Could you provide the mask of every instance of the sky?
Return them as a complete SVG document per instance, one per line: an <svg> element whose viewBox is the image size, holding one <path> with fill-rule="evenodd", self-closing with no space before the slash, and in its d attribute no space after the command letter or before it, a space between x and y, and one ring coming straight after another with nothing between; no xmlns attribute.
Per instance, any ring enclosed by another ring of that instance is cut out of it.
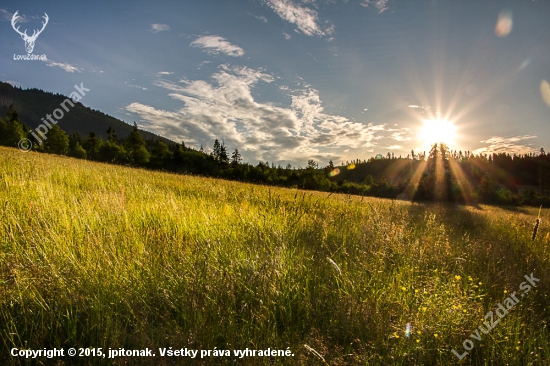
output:
<svg viewBox="0 0 550 366"><path fill-rule="evenodd" d="M377 154L401 156L429 150L429 145L439 140L447 143L451 149L483 153L500 152L527 153L550 148L550 0L288 0L98 1L1 1L0 6L0 80L26 88L37 88L68 96L81 83L89 89L81 103L157 134L198 149L211 150L215 138L222 140L230 153L237 147L247 162L264 161L305 166L310 158L322 165L356 159L367 159ZM44 29L36 38L32 55L46 55L47 61L14 59L28 53L23 40L10 24L16 11L15 27L31 36L34 30ZM46 13L49 20L43 29Z"/></svg>

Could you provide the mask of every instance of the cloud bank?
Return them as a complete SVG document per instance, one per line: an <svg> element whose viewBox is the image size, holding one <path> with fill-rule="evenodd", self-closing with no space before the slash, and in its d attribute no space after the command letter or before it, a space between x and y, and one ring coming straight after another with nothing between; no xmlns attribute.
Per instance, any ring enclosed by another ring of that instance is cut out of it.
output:
<svg viewBox="0 0 550 366"><path fill-rule="evenodd" d="M275 78L261 70L244 67L233 67L226 65L221 65L210 81L198 80L182 80L178 83L158 79L154 84L167 90L169 96L182 104L181 108L172 111L159 109L136 101L125 107L128 112L137 114L147 125L142 126L155 133L196 147L200 145L209 146L215 138L223 139L229 148L238 147L247 161L283 161L303 163L310 158L324 160L345 158L342 149L359 149L374 146L375 135L385 130L384 125L364 124L350 120L345 117L326 113L324 109L317 90L309 86L302 89L280 91L291 95L291 103L287 108L270 103L262 103L255 100L252 94L253 88L260 83L268 85L274 82Z"/></svg>

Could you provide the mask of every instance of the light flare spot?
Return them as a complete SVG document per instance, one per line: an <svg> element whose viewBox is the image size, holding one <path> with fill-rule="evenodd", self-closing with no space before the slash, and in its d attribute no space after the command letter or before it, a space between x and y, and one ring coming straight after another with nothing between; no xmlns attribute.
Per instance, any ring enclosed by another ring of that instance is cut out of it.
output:
<svg viewBox="0 0 550 366"><path fill-rule="evenodd" d="M543 100L548 107L550 107L550 83L546 80L543 79L541 82L540 87L540 89L542 97Z"/></svg>
<svg viewBox="0 0 550 366"><path fill-rule="evenodd" d="M329 178L330 177L333 177L339 174L340 173L340 169L338 168L336 168L334 169L328 173Z"/></svg>
<svg viewBox="0 0 550 366"><path fill-rule="evenodd" d="M498 17L497 23L495 27L495 34L499 37L505 37L512 31L513 25L512 12L509 10L505 10L501 11Z"/></svg>

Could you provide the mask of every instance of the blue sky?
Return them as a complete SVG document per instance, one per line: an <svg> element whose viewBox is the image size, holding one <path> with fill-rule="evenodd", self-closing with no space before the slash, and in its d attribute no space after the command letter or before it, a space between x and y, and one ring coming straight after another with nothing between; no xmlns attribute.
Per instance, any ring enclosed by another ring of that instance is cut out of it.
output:
<svg viewBox="0 0 550 366"><path fill-rule="evenodd" d="M503 151L523 153L549 147L550 135L550 1L464 0L460 1L368 0L206 0L200 1L129 2L3 1L0 7L0 35L4 45L0 54L0 80L27 87L32 87L69 95L80 82L90 89L81 103L176 141L184 141L189 146L211 148L214 138L223 139L229 150L238 147L247 162L266 161L304 166L310 157L325 166L329 159L338 162L392 152L397 156L424 150L437 131L451 125L456 134L446 137L451 149L481 152ZM20 31L40 29L46 12L50 21L36 40L33 54L47 56L47 61L14 60L14 55L26 55L24 42L11 26L12 16L18 10Z"/></svg>

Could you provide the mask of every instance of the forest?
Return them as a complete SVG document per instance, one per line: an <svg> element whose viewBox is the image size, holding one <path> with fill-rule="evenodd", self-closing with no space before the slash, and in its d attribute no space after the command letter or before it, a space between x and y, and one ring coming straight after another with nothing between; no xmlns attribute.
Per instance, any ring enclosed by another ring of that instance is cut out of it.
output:
<svg viewBox="0 0 550 366"><path fill-rule="evenodd" d="M32 142L34 151L61 155L101 162L126 165L185 174L192 174L274 186L417 201L446 201L470 204L489 203L508 205L548 205L550 201L550 156L542 147L538 154L511 155L507 153L474 155L468 152L450 150L445 144L435 144L429 152L416 153L412 151L407 157L396 157L392 154L343 162L337 166L331 159L325 167L310 159L305 167L283 166L261 161L256 165L244 162L237 146L231 150L216 138L208 152L202 147L198 150L187 147L184 142L176 143L159 139L144 139L136 124L127 138L119 138L114 128L110 127L105 131L107 138L103 139L93 131L82 137L77 131L69 134L56 124L47 132L47 138L40 144L30 133L30 128L21 122L18 112L11 105L4 120L0 119L0 145L15 147L21 139L27 138Z"/></svg>

